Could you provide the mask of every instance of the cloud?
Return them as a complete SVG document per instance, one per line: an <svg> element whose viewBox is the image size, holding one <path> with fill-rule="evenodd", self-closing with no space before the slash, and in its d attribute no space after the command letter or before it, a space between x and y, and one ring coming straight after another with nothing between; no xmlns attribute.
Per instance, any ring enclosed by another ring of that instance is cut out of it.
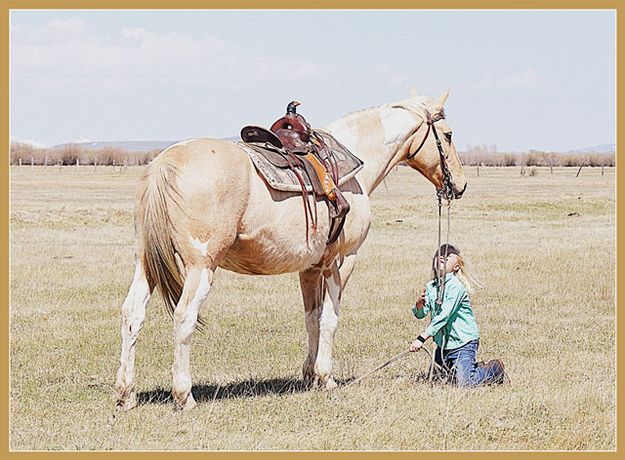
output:
<svg viewBox="0 0 625 460"><path fill-rule="evenodd" d="M155 35L148 32L145 28L135 27L133 28L124 28L121 32L122 37L135 40L143 40Z"/></svg>
<svg viewBox="0 0 625 460"><path fill-rule="evenodd" d="M55 19L48 22L45 26L38 28L29 27L18 24L17 25L11 24L10 28L12 41L21 43L42 44L49 44L65 42L77 37L85 36L88 32L88 25L82 20L78 18L70 18L68 19Z"/></svg>
<svg viewBox="0 0 625 460"><path fill-rule="evenodd" d="M197 37L174 32L158 33L139 27L125 28L115 35L100 35L92 32L85 22L74 17L66 20L54 20L39 28L11 25L11 79L25 79L46 89L63 88L90 90L111 89L130 90L148 85L191 85L204 86L217 83L235 85L242 81L295 80L305 80L319 77L324 72L319 65L305 59L290 59L269 55L253 55L212 35Z"/></svg>

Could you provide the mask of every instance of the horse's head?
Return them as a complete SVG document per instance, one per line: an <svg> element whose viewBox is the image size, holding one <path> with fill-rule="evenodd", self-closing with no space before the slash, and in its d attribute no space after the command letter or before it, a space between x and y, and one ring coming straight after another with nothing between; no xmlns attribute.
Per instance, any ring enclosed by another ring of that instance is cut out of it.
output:
<svg viewBox="0 0 625 460"><path fill-rule="evenodd" d="M406 141L403 148L404 161L407 165L423 174L447 199L460 198L465 190L467 184L462 165L452 139L452 131L445 119L444 106L449 94L448 90L439 99L429 100L415 96L393 106L402 109L408 110L417 116L421 121L417 126L416 130Z"/></svg>

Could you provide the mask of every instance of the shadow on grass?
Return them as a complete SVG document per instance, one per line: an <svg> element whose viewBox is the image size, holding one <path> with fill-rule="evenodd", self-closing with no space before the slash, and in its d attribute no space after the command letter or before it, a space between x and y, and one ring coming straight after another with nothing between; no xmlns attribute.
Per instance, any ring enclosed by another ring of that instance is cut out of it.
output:
<svg viewBox="0 0 625 460"><path fill-rule="evenodd" d="M252 379L240 382L234 382L223 386L219 385L208 385L200 384L192 387L192 393L194 398L197 403L219 400L242 398L249 398L270 395L277 395L279 396L309 391L312 387L302 380L282 378L259 380ZM162 388L137 393L138 405L155 404L166 404L173 403L173 399L170 390ZM340 386L344 381L336 381Z"/></svg>

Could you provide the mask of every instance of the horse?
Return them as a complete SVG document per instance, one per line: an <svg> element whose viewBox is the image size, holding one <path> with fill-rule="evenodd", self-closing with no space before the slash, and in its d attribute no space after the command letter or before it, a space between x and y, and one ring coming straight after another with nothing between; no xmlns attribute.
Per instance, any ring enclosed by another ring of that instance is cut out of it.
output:
<svg viewBox="0 0 625 460"><path fill-rule="evenodd" d="M302 194L272 190L258 173L249 157L238 143L217 139L191 139L174 144L157 155L146 168L137 187L134 217L135 235L135 267L134 276L121 310L121 357L116 381L117 409L125 411L137 406L135 387L135 346L145 319L146 306L155 288L159 289L173 321L174 345L172 394L176 409L188 410L196 405L191 390L190 358L193 334L203 320L197 313L210 292L215 271L219 268L250 275L268 275L298 272L305 313L305 325L308 337L308 353L303 365L303 380L307 385L331 389L337 386L332 374L334 337L338 324L341 295L356 263L358 250L366 238L372 220L370 195L396 165L403 163L422 174L440 191L447 185L452 199L460 198L466 187L466 179L452 139L452 132L445 119L444 105L448 97L448 91L437 99L413 95L406 100L353 112L324 128L364 162L364 167L340 188L351 207L338 240L328 246L329 218L327 206L319 206L317 224L308 235L302 212Z"/></svg>

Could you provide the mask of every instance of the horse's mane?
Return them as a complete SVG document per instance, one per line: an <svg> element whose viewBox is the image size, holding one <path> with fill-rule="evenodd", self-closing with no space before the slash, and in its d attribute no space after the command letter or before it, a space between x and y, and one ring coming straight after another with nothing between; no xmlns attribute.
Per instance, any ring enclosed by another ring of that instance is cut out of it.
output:
<svg viewBox="0 0 625 460"><path fill-rule="evenodd" d="M428 107L433 99L426 96L418 96L389 105L392 107L400 107L420 115L425 121L430 114L434 122L445 118L445 113L444 108L439 109L436 113L428 113Z"/></svg>
<svg viewBox="0 0 625 460"><path fill-rule="evenodd" d="M394 103L388 104L385 106L392 107L400 107L416 112L423 112L431 102L433 99L427 96L418 96L410 98Z"/></svg>
<svg viewBox="0 0 625 460"><path fill-rule="evenodd" d="M428 105L433 99L427 96L418 96L392 103L385 104L378 106L374 106L349 113L341 118L343 120L355 117L360 117L376 110L384 108L402 108L417 113L425 118L425 114Z"/></svg>

